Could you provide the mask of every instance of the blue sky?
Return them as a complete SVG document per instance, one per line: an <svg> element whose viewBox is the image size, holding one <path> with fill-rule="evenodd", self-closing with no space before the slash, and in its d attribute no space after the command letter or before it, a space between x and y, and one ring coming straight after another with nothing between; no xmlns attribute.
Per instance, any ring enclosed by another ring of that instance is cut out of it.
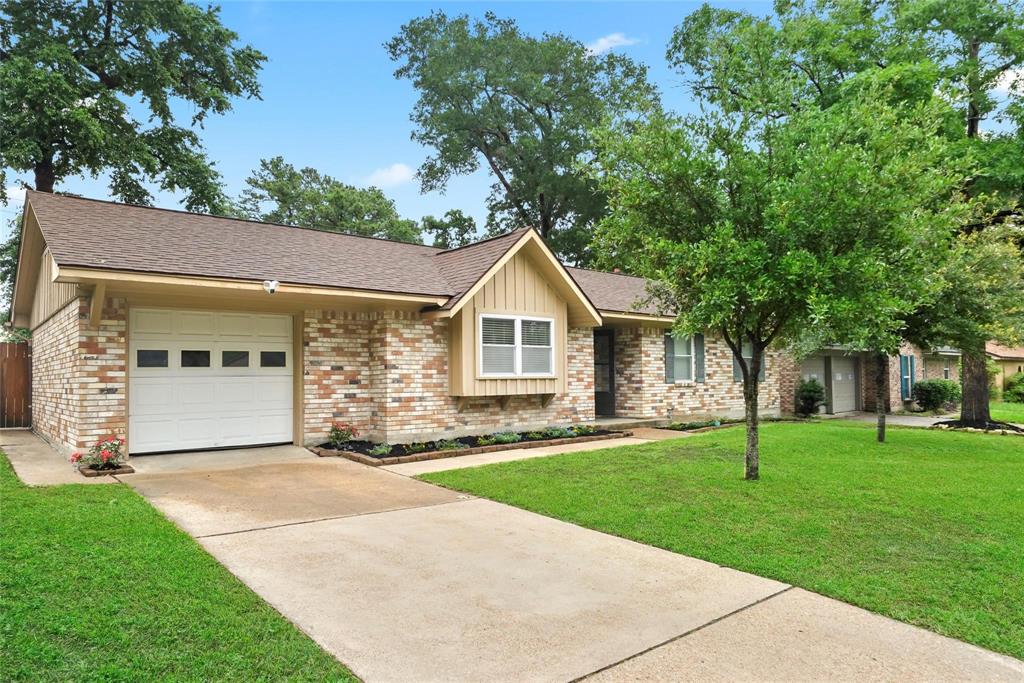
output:
<svg viewBox="0 0 1024 683"><path fill-rule="evenodd" d="M486 213L484 205L490 182L485 172L453 180L446 193L421 194L412 173L427 155L427 150L410 140L412 125L408 118L417 95L409 82L394 79L394 66L382 46L406 21L439 8L451 14L482 15L487 9L514 19L528 33L562 32L590 45L611 35L617 50L647 64L668 108L688 112L692 101L681 76L668 68L663 53L673 30L699 2L436 3L276 2L223 2L222 21L269 58L261 74L262 100L237 101L233 113L210 119L201 134L210 157L223 176L230 194L237 194L259 159L279 155L297 166L310 166L354 185L378 184L395 201L402 216L417 219L458 207L483 222ZM59 189L92 197L107 198L105 179L77 178L66 181ZM768 14L770 2L753 3L719 3ZM178 197L158 195L157 205L178 208ZM13 203L0 209L5 217L18 210Z"/></svg>

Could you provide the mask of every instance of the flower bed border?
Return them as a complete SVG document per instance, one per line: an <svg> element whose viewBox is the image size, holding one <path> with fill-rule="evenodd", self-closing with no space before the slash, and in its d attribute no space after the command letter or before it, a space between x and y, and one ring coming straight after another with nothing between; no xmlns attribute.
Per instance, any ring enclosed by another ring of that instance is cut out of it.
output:
<svg viewBox="0 0 1024 683"><path fill-rule="evenodd" d="M123 463L121 466L111 469L98 470L87 467L78 468L78 472L84 476L90 478L95 477L128 474L134 473L135 471L133 467Z"/></svg>
<svg viewBox="0 0 1024 683"><path fill-rule="evenodd" d="M631 431L623 431L606 434L559 438L544 440L519 442L436 451L378 458L350 451L329 449L316 446L307 449L321 457L341 457L370 466L379 466L414 462L517 449L532 448L615 439L633 436Z"/></svg>

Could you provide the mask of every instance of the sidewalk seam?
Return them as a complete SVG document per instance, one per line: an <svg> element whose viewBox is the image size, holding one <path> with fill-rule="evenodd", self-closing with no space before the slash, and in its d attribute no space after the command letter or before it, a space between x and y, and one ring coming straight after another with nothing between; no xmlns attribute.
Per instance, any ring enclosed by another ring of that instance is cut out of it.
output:
<svg viewBox="0 0 1024 683"><path fill-rule="evenodd" d="M659 643L571 680L569 683L577 683L639 657L664 646L679 640L722 621L792 590L794 586L790 585L782 589L718 617Z"/></svg>

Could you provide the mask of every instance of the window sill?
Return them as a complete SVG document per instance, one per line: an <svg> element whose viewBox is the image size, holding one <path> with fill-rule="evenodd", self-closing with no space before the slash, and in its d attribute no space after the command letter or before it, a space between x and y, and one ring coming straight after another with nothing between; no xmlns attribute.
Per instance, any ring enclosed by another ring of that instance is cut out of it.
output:
<svg viewBox="0 0 1024 683"><path fill-rule="evenodd" d="M537 375L535 374L527 375L505 374L503 375L477 375L476 379L481 381L494 380L521 379L558 379L558 375Z"/></svg>

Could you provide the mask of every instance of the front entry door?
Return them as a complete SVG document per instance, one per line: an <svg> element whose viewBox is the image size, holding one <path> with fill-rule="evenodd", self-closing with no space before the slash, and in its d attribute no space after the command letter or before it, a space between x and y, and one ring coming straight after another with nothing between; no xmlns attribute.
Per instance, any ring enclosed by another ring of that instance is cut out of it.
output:
<svg viewBox="0 0 1024 683"><path fill-rule="evenodd" d="M595 411L598 416L613 416L615 412L615 383L614 360L614 332L610 329L599 329L594 331L594 355L595 377L594 381L595 393Z"/></svg>

